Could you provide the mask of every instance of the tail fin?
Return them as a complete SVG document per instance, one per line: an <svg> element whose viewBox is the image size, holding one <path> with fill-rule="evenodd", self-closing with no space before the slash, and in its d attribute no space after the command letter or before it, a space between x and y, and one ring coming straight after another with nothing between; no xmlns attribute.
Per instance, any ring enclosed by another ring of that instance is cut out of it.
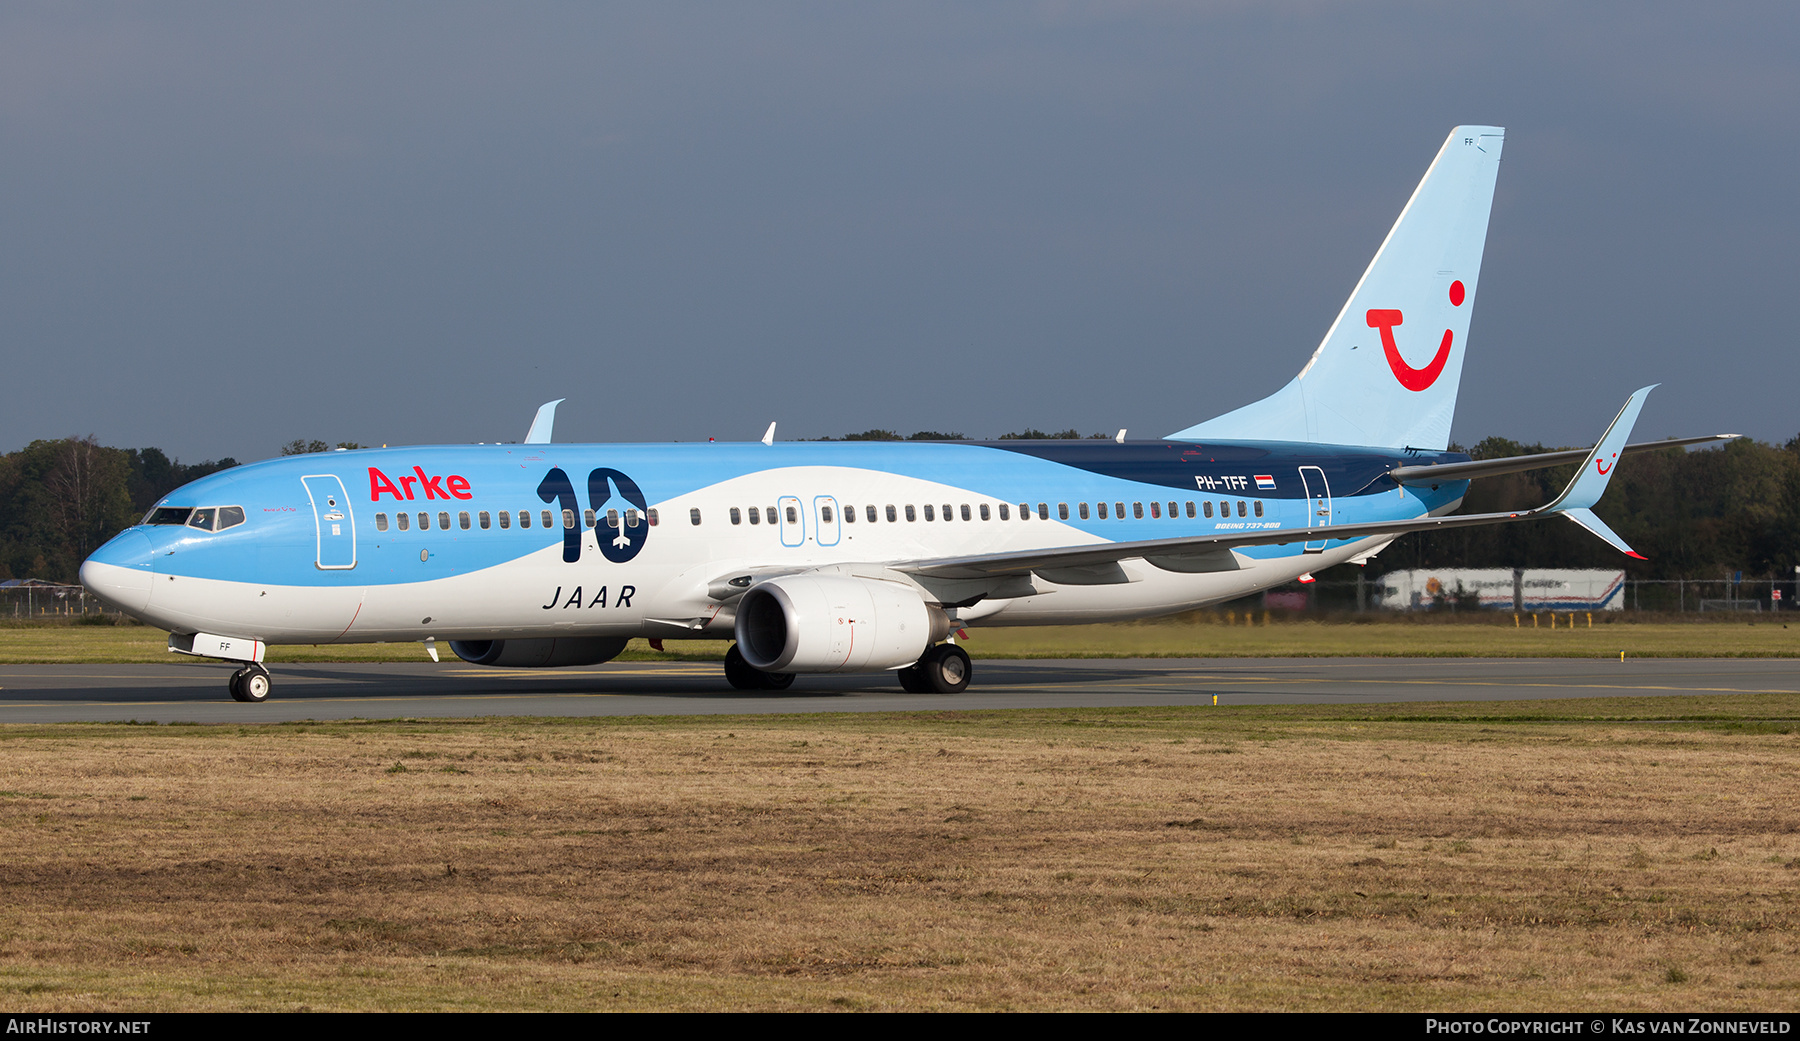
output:
<svg viewBox="0 0 1800 1041"><path fill-rule="evenodd" d="M1440 450L1447 446L1504 137L1503 127L1462 126L1451 133L1319 347L1298 376L1272 396L1168 436L1177 440L1277 440Z"/></svg>

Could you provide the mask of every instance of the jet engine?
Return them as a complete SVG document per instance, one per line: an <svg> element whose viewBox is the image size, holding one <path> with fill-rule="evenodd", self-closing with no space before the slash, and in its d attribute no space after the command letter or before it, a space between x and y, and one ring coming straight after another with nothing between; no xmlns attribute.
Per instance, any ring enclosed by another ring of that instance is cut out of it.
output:
<svg viewBox="0 0 1800 1041"><path fill-rule="evenodd" d="M529 668L576 666L601 664L617 656L628 643L628 637L580 637L574 638L483 640L452 640L448 645L458 657L471 664L500 667Z"/></svg>
<svg viewBox="0 0 1800 1041"><path fill-rule="evenodd" d="M735 631L739 652L752 667L769 673L810 673L887 670L912 665L926 649L949 633L951 625L942 609L926 603L914 588L890 582L824 574L801 574L762 581L745 592L737 608Z"/></svg>

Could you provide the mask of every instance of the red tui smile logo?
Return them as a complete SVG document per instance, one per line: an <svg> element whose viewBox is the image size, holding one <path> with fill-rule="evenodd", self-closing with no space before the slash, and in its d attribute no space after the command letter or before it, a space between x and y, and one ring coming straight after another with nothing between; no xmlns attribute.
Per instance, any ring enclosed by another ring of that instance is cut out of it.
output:
<svg viewBox="0 0 1800 1041"><path fill-rule="evenodd" d="M1595 460L1597 472L1600 476L1606 476L1610 471L1613 462L1616 462L1617 453L1613 454L1612 461Z"/></svg>
<svg viewBox="0 0 1800 1041"><path fill-rule="evenodd" d="M1394 329L1403 323L1403 313L1398 309L1369 309L1365 315L1368 326L1379 330L1386 360L1398 381L1406 389L1417 392L1427 389L1435 383L1447 362L1453 342L1454 332L1446 328L1433 359L1422 368L1412 368L1398 350ZM1463 283L1458 279L1449 286L1449 297L1453 306L1461 307L1467 293Z"/></svg>

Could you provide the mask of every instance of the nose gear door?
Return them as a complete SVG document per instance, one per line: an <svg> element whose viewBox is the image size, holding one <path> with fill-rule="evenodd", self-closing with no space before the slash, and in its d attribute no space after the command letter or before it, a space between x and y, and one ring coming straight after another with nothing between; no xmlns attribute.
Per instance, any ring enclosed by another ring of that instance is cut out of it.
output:
<svg viewBox="0 0 1800 1041"><path fill-rule="evenodd" d="M334 475L309 475L302 478L311 502L317 531L316 567L323 570L346 570L356 566L356 551L354 521L348 497L340 479Z"/></svg>

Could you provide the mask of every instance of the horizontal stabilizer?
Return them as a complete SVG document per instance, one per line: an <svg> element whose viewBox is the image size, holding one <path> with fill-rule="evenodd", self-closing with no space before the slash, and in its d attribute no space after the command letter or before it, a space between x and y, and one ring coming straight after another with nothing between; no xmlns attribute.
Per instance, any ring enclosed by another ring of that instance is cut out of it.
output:
<svg viewBox="0 0 1800 1041"><path fill-rule="evenodd" d="M1436 484L1453 481L1478 479L1559 466L1584 460L1592 449L1574 449L1535 454L1430 465L1403 466L1390 471L1389 476L1403 484ZM1620 452L1621 456L1702 444L1709 444L1738 439L1740 434L1717 434L1628 444Z"/></svg>
<svg viewBox="0 0 1800 1041"><path fill-rule="evenodd" d="M1563 515L1620 551L1636 559L1648 559L1633 549L1608 526L1587 508L1571 508L1563 511Z"/></svg>

